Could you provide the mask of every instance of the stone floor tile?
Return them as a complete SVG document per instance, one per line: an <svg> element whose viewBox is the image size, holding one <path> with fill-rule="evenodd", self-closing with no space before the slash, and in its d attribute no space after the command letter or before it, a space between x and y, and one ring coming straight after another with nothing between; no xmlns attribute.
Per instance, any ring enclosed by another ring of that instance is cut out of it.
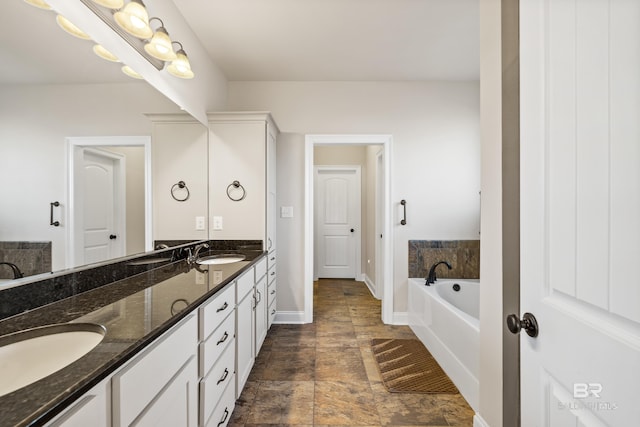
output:
<svg viewBox="0 0 640 427"><path fill-rule="evenodd" d="M251 410L245 424L290 424L313 425L314 419L314 381L261 381Z"/></svg>
<svg viewBox="0 0 640 427"><path fill-rule="evenodd" d="M381 425L380 420L371 389L368 382L316 381L314 403L314 422L318 424L335 425Z"/></svg>

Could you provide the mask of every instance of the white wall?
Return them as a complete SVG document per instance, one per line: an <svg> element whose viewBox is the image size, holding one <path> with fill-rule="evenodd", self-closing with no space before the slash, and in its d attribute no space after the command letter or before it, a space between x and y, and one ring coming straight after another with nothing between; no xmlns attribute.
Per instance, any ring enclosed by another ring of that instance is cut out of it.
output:
<svg viewBox="0 0 640 427"><path fill-rule="evenodd" d="M129 84L109 85L46 85L0 86L0 178L4 184L0 188L0 240L52 241L52 257L54 271L65 267L66 218L61 218L61 227L49 226L49 203L58 200L62 205L56 212L56 216L63 212L67 202L67 171L65 137L84 136L151 135L151 124L142 112L176 112L178 107L143 82L133 82Z"/></svg>
<svg viewBox="0 0 640 427"><path fill-rule="evenodd" d="M284 312L290 312L292 318L299 318L305 307L303 280L304 274L304 214L304 136L300 134L280 133L277 143L276 203L279 211L279 206L292 206L294 210L293 218L282 218L278 215L276 226L278 290L277 309L279 317Z"/></svg>
<svg viewBox="0 0 640 427"><path fill-rule="evenodd" d="M479 124L479 82L230 82L228 92L228 109L233 110L263 110L270 111L282 132L304 134L393 134L393 158L392 199L400 211L399 199L407 199L408 226L399 226L400 216L393 219L395 236L394 271L394 312L406 313L408 256L408 239L478 239L479 224L480 155ZM278 144L278 174L301 183L298 191L303 194L304 173L303 168L304 144L288 141L286 151ZM303 231L295 229L292 236L278 234L279 253L285 243L296 246L303 244ZM283 277L279 269L279 278L296 285L292 290L296 295L292 299L299 300L299 294L304 292L302 274L292 277ZM293 211L302 213L303 206L301 196L297 194ZM290 310L288 306L278 300L278 310ZM278 179L278 194L282 182Z"/></svg>
<svg viewBox="0 0 640 427"><path fill-rule="evenodd" d="M126 159L126 170L125 174L126 184L126 254L135 254L145 251L145 169L144 147L107 147L107 151L116 152L124 155Z"/></svg>
<svg viewBox="0 0 640 427"><path fill-rule="evenodd" d="M153 121L152 148L153 216L153 240L203 240L208 238L207 218L209 209L208 186L208 129L185 114L181 122L171 116L167 117L162 116L150 116ZM205 225L202 230L197 230L195 226L197 216L203 218ZM186 184L186 189L181 189L175 185L182 181ZM186 198L188 189L188 199L182 201L174 200Z"/></svg>

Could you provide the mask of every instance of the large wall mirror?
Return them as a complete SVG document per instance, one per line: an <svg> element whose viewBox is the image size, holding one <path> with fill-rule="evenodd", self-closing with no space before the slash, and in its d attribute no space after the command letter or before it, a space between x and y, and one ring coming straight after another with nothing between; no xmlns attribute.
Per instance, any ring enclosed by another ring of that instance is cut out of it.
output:
<svg viewBox="0 0 640 427"><path fill-rule="evenodd" d="M151 121L146 114L183 114L176 105L145 82L125 75L120 69L124 64L106 61L93 53L94 42L67 35L58 25L55 12L34 7L21 0L11 0L5 3L0 18L1 55L0 78L0 261L15 263L25 276L75 267L109 258L138 253L153 249L154 231L149 223L152 180L149 170L153 165L149 150L153 150ZM92 246L93 233L97 235L99 231L118 242L119 250L111 252ZM118 232L111 231L101 223L104 212L111 210L109 203L115 203L114 218L127 226ZM11 280L15 273L6 263L0 266L0 280ZM121 180L122 187L112 188L114 180L102 172L108 169ZM75 241L81 232L87 233L82 253ZM83 175L77 173L79 166L91 171ZM201 181L206 183L206 172Z"/></svg>

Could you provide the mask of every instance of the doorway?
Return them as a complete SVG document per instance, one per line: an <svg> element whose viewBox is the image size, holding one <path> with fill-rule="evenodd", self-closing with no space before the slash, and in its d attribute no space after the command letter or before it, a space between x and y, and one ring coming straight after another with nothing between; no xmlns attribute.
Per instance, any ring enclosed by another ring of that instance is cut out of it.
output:
<svg viewBox="0 0 640 427"><path fill-rule="evenodd" d="M314 214L315 210L314 175L314 148L321 145L346 146L351 146L355 145L366 146L376 145L382 148L383 175L382 179L383 197L376 201L384 213L384 219L380 251L376 256L376 288L382 291L377 295L382 301L382 321L387 324L393 324L393 271L392 264L393 244L392 227L390 221L392 217L391 210L391 155L392 139L391 135L306 135L305 140L305 219L304 270L305 302L304 323L313 323L314 250Z"/></svg>
<svg viewBox="0 0 640 427"><path fill-rule="evenodd" d="M68 219L66 254L67 264L69 268L153 249L152 231L151 164L150 137L125 137L67 137L68 179L68 201L65 214ZM135 163L138 167L126 167L128 162L130 166Z"/></svg>

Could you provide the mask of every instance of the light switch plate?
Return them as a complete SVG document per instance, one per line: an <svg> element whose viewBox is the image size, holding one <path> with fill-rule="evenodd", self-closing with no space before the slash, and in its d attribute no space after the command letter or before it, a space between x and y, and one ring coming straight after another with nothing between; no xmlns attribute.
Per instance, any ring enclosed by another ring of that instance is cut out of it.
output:
<svg viewBox="0 0 640 427"><path fill-rule="evenodd" d="M213 219L213 230L214 230L218 231L223 230L223 217L221 216L214 216Z"/></svg>
<svg viewBox="0 0 640 427"><path fill-rule="evenodd" d="M281 206L281 218L293 218L293 206Z"/></svg>
<svg viewBox="0 0 640 427"><path fill-rule="evenodd" d="M205 217L203 216L196 216L195 219L195 229L198 230L205 230Z"/></svg>

